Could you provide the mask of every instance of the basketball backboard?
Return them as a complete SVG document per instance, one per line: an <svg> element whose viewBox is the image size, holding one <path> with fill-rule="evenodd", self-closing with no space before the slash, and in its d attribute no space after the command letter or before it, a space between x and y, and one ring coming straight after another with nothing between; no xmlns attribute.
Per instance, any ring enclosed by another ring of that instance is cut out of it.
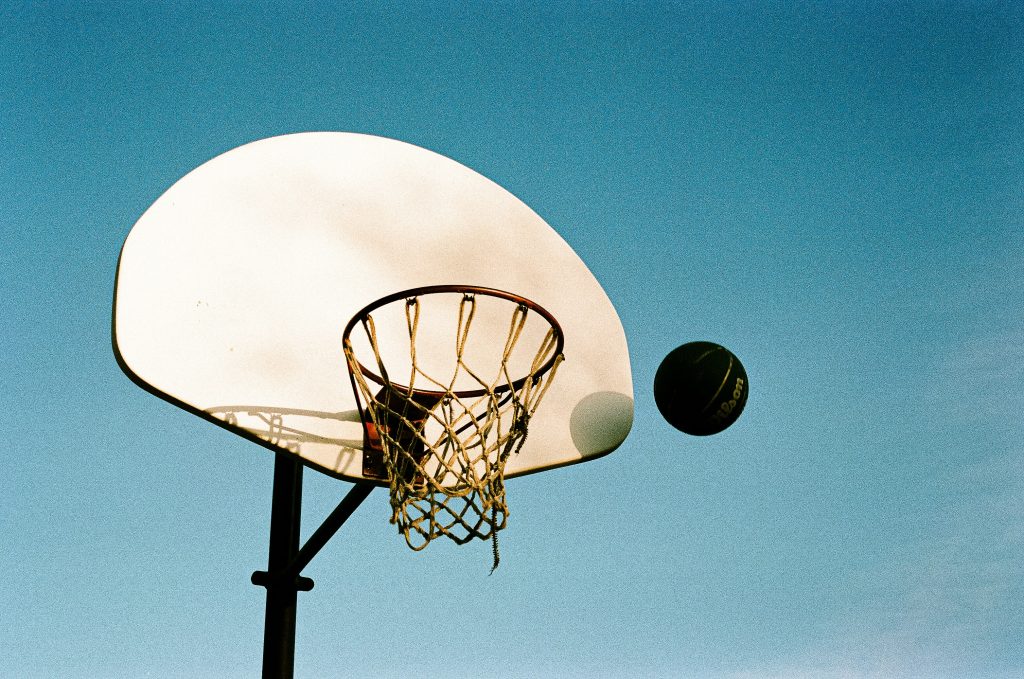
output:
<svg viewBox="0 0 1024 679"><path fill-rule="evenodd" d="M603 456L622 444L633 422L633 392L625 334L612 304L592 273L561 237L524 203L490 180L446 157L402 142L366 135L330 132L287 135L246 144L205 163L178 181L143 214L126 239L119 260L114 299L113 344L120 367L139 385L174 404L272 450L287 451L323 473L351 481L365 480L362 464L363 431L342 348L342 331L356 312L381 297L410 288L453 283L499 289L529 298L557 318L564 332L565 359L532 423L524 447L507 462L507 478ZM452 344L451 328L424 322L419 340L420 354ZM495 322L492 342L502 342L508 331L507 321Z"/></svg>

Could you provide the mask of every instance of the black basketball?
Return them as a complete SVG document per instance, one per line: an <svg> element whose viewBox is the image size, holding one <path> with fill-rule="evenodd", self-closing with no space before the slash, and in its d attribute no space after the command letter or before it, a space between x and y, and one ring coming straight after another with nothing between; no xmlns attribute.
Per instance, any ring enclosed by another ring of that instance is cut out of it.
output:
<svg viewBox="0 0 1024 679"><path fill-rule="evenodd" d="M676 428L688 434L699 436L717 434L735 422L742 412L747 400L749 384L746 372L738 358L727 349L717 344L701 341L684 344L669 353L658 368L654 382L655 401L664 418Z"/></svg>

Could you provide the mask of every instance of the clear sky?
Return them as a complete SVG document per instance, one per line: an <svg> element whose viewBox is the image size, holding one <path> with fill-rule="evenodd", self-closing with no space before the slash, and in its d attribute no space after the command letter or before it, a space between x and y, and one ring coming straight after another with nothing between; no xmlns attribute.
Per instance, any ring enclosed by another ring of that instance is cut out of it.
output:
<svg viewBox="0 0 1024 679"><path fill-rule="evenodd" d="M631 436L603 460L511 481L501 569L488 578L489 545L437 545L413 554L387 522L386 495L376 491L305 571L318 585L299 601L296 677L1024 677L1024 160L1024 5L1018 2L905 3L357 3L9 2L0 5L0 186L3 421L8 443L0 486L0 675L14 677L253 677L261 665L264 591L248 583L251 571L265 567L273 455L146 394L121 374L111 352L110 309L118 250L134 222L176 179L219 153L260 138L307 130L355 131L402 139L452 157L505 186L546 218L589 264L620 312L630 344L638 413ZM650 390L657 363L674 346L697 338L721 342L743 358L753 387L747 410L734 428L709 439L687 438L659 419ZM345 483L307 472L304 530L311 532L347 489Z"/></svg>

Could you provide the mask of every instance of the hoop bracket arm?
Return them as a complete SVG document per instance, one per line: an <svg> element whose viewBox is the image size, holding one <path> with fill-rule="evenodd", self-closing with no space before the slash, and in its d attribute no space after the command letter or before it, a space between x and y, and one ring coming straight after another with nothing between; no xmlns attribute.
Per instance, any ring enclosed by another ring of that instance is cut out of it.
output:
<svg viewBox="0 0 1024 679"><path fill-rule="evenodd" d="M300 575L301 572L334 535L373 489L375 485L368 483L357 483L352 487L339 504L310 537L285 568L272 573L265 571L255 571L250 578L254 585L270 588L291 582L297 591L311 591L315 583L312 579Z"/></svg>

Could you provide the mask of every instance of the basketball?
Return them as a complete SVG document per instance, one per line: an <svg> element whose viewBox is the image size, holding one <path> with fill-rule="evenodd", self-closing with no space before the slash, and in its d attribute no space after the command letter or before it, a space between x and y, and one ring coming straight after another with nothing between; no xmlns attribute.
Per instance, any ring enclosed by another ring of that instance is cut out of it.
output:
<svg viewBox="0 0 1024 679"><path fill-rule="evenodd" d="M690 435L703 436L716 434L726 429L738 419L745 406L749 390L748 377L739 359L726 348L710 342L698 341L679 346L667 355L657 370L654 382L655 401L662 415L672 426Z"/></svg>

